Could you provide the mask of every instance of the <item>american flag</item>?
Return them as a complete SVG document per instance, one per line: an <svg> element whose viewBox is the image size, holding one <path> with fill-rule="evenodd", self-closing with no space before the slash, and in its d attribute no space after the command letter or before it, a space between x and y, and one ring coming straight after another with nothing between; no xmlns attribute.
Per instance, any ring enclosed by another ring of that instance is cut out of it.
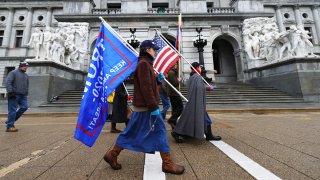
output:
<svg viewBox="0 0 320 180"><path fill-rule="evenodd" d="M153 40L160 49L157 52L157 53L153 66L158 72L162 72L166 77L169 71L172 67L179 59L179 54L170 47L162 38L157 32Z"/></svg>

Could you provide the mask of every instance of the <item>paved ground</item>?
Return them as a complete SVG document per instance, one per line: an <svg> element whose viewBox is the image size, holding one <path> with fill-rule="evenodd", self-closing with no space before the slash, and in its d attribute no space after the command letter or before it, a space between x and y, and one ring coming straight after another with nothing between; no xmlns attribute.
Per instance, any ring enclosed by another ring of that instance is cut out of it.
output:
<svg viewBox="0 0 320 180"><path fill-rule="evenodd" d="M108 122L93 148L89 148L73 139L76 120L75 116L68 117L57 115L50 117L23 116L16 125L20 132L15 133L6 133L4 123L6 117L0 117L0 155L0 179L100 179L143 179L145 159L144 154L127 151L122 151L118 162L122 163L123 169L115 172L103 161L102 156L115 142L117 135L109 132L110 126ZM223 137L223 141L239 151L277 176L282 179L320 179L320 112L310 112L306 113L279 113L259 114L245 113L211 114L215 121L214 131ZM189 139L186 143L176 144L170 136L169 141L172 151L172 155L176 163L186 166L186 173L180 176L166 174L166 179L181 179L185 180L202 179L254 179L251 175L211 143L204 140ZM120 130L124 128L123 124L119 126ZM168 126L168 133L172 130Z"/></svg>

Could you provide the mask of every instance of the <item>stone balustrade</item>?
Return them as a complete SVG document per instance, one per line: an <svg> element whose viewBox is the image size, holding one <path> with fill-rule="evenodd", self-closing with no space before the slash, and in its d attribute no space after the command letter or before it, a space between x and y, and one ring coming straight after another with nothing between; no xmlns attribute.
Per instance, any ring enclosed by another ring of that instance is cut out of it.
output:
<svg viewBox="0 0 320 180"><path fill-rule="evenodd" d="M157 14L173 14L180 13L180 9L178 8L148 8L148 13Z"/></svg>
<svg viewBox="0 0 320 180"><path fill-rule="evenodd" d="M106 9L92 9L92 14L121 14L121 8L108 8Z"/></svg>
<svg viewBox="0 0 320 180"><path fill-rule="evenodd" d="M225 7L221 7L219 8L207 8L207 12L211 14L219 14L230 13L234 13L235 11L235 9L233 8Z"/></svg>

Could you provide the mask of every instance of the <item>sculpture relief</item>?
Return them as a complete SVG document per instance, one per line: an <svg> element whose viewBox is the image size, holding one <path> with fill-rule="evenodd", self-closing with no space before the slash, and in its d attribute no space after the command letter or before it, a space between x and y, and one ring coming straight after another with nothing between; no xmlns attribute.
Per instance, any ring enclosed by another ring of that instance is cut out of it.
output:
<svg viewBox="0 0 320 180"><path fill-rule="evenodd" d="M294 57L302 57L315 56L313 53L313 45L310 41L311 37L309 36L307 31L305 31L303 26L296 27L295 25L290 26L290 30L279 32L276 22L274 18L252 18L250 19L246 19L243 24L243 32L242 34L244 43L244 47L247 57L250 61L269 62L278 61L289 58ZM260 63L254 63L255 66Z"/></svg>
<svg viewBox="0 0 320 180"><path fill-rule="evenodd" d="M30 41L27 45L34 48L35 58L37 60L49 60L57 62L65 65L75 69L81 69L81 63L83 66L85 59L89 53L87 52L88 46L88 23L58 23L58 27L54 28L46 27L45 31L43 32L38 28L32 33Z"/></svg>

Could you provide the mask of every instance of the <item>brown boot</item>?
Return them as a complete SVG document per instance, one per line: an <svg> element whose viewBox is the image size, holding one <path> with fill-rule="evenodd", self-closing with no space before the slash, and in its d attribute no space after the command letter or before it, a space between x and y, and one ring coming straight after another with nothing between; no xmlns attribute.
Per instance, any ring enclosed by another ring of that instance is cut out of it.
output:
<svg viewBox="0 0 320 180"><path fill-rule="evenodd" d="M182 174L184 171L185 170L183 166L178 165L174 163L173 162L170 156L170 153L160 153L163 163L162 166L162 171L166 173L178 174Z"/></svg>
<svg viewBox="0 0 320 180"><path fill-rule="evenodd" d="M121 163L120 165L117 161L117 157L123 149L123 148L116 145L115 145L112 150L108 151L104 156L104 160L113 168L111 169L118 170L122 168Z"/></svg>

